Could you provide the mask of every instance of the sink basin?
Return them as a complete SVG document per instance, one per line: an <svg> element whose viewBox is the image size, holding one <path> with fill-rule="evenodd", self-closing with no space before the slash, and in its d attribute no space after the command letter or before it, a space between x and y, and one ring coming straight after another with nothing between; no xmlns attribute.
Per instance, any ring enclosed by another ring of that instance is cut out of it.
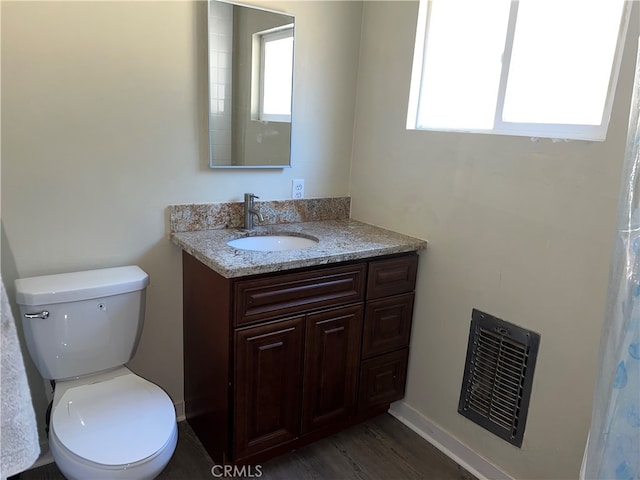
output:
<svg viewBox="0 0 640 480"><path fill-rule="evenodd" d="M311 238L287 235L262 235L254 236L244 237L228 241L226 245L239 249L257 251L278 251L302 249L316 245L319 240Z"/></svg>

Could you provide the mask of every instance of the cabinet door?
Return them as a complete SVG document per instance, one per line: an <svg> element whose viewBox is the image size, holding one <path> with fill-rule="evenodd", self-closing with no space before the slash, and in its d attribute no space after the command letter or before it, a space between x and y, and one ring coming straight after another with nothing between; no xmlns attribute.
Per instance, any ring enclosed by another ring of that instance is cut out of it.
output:
<svg viewBox="0 0 640 480"><path fill-rule="evenodd" d="M236 355L234 423L235 427L234 450L234 460L298 439L300 428L300 412L302 385L302 370L304 327L304 316L294 318L246 329L235 330Z"/></svg>
<svg viewBox="0 0 640 480"><path fill-rule="evenodd" d="M362 325L362 304L309 314L306 323L303 413L302 433L307 433L331 424L335 425L346 419L354 412L356 399Z"/></svg>

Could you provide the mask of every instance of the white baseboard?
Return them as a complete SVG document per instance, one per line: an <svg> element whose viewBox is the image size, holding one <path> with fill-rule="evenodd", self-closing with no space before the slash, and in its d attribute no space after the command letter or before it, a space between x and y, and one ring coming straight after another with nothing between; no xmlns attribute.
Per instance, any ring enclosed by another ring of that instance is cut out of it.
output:
<svg viewBox="0 0 640 480"><path fill-rule="evenodd" d="M44 442L40 443L40 454L38 458L33 465L28 468L28 470L34 469L54 462L53 457L49 449L48 441L45 440Z"/></svg>
<svg viewBox="0 0 640 480"><path fill-rule="evenodd" d="M176 412L176 418L178 422L180 422L186 420L185 411L185 405L183 400L182 402L178 402L174 404Z"/></svg>
<svg viewBox="0 0 640 480"><path fill-rule="evenodd" d="M415 432L470 473L480 480L515 480L499 468L481 456L410 406L402 401L392 403L389 413Z"/></svg>

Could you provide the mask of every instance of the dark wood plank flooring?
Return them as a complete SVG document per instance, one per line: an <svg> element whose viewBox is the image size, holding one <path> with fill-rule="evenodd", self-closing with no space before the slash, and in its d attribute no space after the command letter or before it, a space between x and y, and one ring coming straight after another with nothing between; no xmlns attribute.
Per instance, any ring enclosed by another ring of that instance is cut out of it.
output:
<svg viewBox="0 0 640 480"><path fill-rule="evenodd" d="M244 471L256 478L268 480L386 480L406 479L425 480L473 480L474 477L392 416L386 414L296 451L264 463L259 470ZM220 478L221 471L218 466L214 476L211 470L214 464L187 423L182 421L179 425L179 439L175 454L158 479L163 480L194 480ZM64 478L54 463L21 473L20 480L60 480Z"/></svg>

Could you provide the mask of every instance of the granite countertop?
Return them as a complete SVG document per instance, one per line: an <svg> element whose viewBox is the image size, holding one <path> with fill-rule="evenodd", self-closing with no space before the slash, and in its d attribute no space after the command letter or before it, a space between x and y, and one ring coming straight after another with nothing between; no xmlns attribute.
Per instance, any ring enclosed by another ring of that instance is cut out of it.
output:
<svg viewBox="0 0 640 480"><path fill-rule="evenodd" d="M172 233L171 241L224 277L232 278L346 261L420 250L427 248L427 241L408 236L350 219L345 219L257 226L251 232L241 229L223 229L191 231ZM314 237L319 240L318 244L304 249L264 252L238 249L227 245L227 241L246 235L285 234L307 237Z"/></svg>

